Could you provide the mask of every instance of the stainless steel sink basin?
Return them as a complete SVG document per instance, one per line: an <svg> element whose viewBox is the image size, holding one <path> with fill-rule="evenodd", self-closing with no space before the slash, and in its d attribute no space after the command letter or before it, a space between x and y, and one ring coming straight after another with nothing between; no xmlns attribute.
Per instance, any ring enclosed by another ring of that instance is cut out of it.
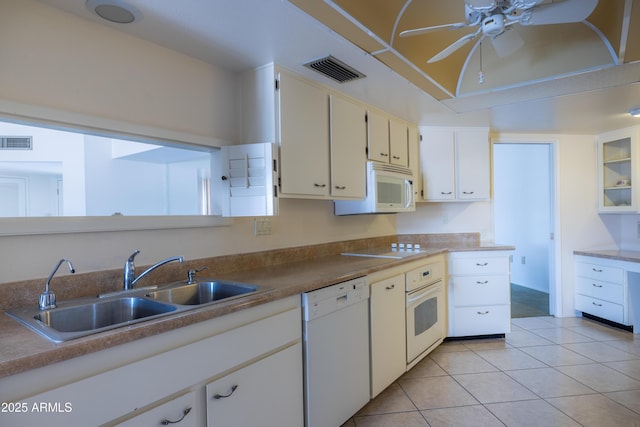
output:
<svg viewBox="0 0 640 427"><path fill-rule="evenodd" d="M152 299L169 303L183 305L200 305L258 291L259 286L227 281L217 281L213 280L200 282L193 284L188 284L167 289L157 291L146 294L146 296Z"/></svg>
<svg viewBox="0 0 640 427"><path fill-rule="evenodd" d="M202 281L192 284L177 282L165 285L151 292L147 289L130 290L102 295L98 298L86 298L61 302L55 309L40 310L37 305L7 311L6 313L31 329L56 342L61 342L176 313L194 309L204 304L212 304L266 289L262 287L230 281L222 281L204 278Z"/></svg>
<svg viewBox="0 0 640 427"><path fill-rule="evenodd" d="M69 306L43 311L34 308L18 309L7 313L32 329L57 342L64 341L147 320L176 311L176 307L140 297L122 297L107 300L79 303Z"/></svg>
<svg viewBox="0 0 640 427"><path fill-rule="evenodd" d="M48 327L61 332L70 332L91 331L123 323L130 322L156 315L175 311L176 307L137 297L127 297L54 310L44 311L33 317Z"/></svg>

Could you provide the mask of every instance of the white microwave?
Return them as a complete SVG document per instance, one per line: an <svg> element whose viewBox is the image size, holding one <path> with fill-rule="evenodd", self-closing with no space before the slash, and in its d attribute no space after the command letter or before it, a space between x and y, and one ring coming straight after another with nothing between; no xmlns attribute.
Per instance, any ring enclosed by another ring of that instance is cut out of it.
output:
<svg viewBox="0 0 640 427"><path fill-rule="evenodd" d="M413 184L413 175L411 169L404 167L370 161L367 162L366 197L361 200L339 200L334 203L336 215L370 214L379 213L393 213L415 211L415 204Z"/></svg>

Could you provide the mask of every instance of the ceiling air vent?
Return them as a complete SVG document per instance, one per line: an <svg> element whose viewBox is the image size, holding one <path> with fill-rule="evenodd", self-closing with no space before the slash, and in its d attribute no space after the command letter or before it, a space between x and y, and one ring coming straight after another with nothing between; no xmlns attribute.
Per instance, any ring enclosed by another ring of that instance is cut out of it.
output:
<svg viewBox="0 0 640 427"><path fill-rule="evenodd" d="M0 150L32 150L32 136L0 136Z"/></svg>
<svg viewBox="0 0 640 427"><path fill-rule="evenodd" d="M332 56L329 56L303 64L306 66L332 79L342 83L361 78L366 77L365 75L349 66Z"/></svg>

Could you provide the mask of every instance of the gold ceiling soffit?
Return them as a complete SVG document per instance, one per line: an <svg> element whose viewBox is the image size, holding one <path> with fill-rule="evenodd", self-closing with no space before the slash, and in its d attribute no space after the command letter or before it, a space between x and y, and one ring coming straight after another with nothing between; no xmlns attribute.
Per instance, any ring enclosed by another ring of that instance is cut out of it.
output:
<svg viewBox="0 0 640 427"><path fill-rule="evenodd" d="M380 61L437 100L442 100L452 98L453 94L401 55L386 42L359 23L337 5L325 1L311 0L288 0L303 11L333 30Z"/></svg>

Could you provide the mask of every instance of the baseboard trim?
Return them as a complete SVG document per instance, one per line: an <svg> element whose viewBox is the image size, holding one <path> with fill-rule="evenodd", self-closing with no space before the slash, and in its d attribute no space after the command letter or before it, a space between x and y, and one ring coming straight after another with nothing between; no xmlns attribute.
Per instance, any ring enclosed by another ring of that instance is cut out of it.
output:
<svg viewBox="0 0 640 427"><path fill-rule="evenodd" d="M620 329L622 329L629 332L633 332L633 325L629 326L612 321L593 315L588 313L582 312L582 316L585 318L592 320Z"/></svg>

